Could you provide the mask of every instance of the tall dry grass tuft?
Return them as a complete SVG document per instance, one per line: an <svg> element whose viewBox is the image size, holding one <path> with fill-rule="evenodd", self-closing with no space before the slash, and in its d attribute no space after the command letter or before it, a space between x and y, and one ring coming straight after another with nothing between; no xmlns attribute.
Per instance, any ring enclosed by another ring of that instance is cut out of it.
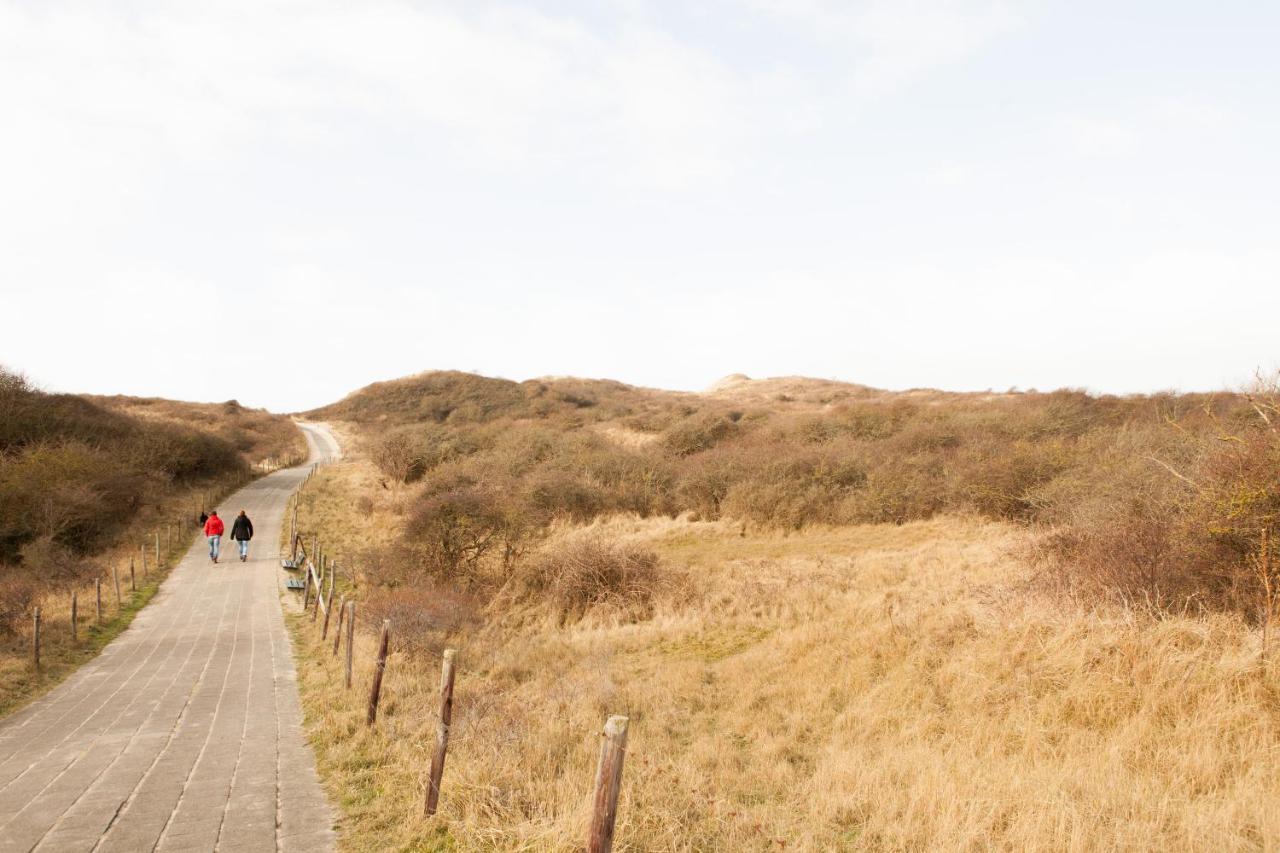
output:
<svg viewBox="0 0 1280 853"><path fill-rule="evenodd" d="M561 624L579 620L588 613L631 621L643 620L652 616L656 604L661 598L675 596L683 586L679 573L665 564L654 550L627 543L615 543L591 535L552 543L519 564L508 574L505 586L497 595L493 608L500 609L519 604L548 608Z"/></svg>

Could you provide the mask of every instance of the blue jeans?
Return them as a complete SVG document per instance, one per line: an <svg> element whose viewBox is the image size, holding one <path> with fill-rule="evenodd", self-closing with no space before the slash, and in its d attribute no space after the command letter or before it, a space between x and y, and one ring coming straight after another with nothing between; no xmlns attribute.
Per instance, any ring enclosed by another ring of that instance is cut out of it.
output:
<svg viewBox="0 0 1280 853"><path fill-rule="evenodd" d="M220 535L208 536L209 550L210 557L215 560L219 557Z"/></svg>
<svg viewBox="0 0 1280 853"><path fill-rule="evenodd" d="M239 548L239 555L243 558L247 558L249 547L249 540L237 540Z"/></svg>

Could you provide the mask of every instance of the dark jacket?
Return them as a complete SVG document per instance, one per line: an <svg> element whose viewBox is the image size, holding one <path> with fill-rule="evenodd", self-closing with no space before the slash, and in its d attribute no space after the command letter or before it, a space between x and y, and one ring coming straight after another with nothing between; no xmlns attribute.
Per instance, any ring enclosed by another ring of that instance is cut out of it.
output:
<svg viewBox="0 0 1280 853"><path fill-rule="evenodd" d="M247 541L252 539L253 533L252 523L247 516L242 515L236 517L232 527L231 538L236 541Z"/></svg>

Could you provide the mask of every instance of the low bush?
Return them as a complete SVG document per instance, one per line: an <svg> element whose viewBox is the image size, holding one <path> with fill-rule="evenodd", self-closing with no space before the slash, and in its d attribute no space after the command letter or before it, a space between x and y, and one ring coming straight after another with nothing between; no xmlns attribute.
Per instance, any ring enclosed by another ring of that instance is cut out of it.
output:
<svg viewBox="0 0 1280 853"><path fill-rule="evenodd" d="M655 602L663 595L673 592L678 579L653 551L629 544L609 542L594 538L585 538L548 546L521 563L509 578L505 593L516 601L534 602L548 606L562 623L579 620L589 612L599 610L627 619L642 619L651 616Z"/></svg>
<svg viewBox="0 0 1280 853"><path fill-rule="evenodd" d="M447 586L418 584L394 590L376 588L360 605L360 618L370 625L378 625L385 619L390 619L394 626L394 643L396 650L416 655L438 655L444 650L449 637L477 621L476 602L474 598Z"/></svg>

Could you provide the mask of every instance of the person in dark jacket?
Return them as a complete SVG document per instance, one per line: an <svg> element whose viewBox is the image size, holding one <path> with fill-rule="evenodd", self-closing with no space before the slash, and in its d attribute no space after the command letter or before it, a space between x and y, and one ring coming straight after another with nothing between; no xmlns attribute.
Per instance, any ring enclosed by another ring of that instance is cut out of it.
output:
<svg viewBox="0 0 1280 853"><path fill-rule="evenodd" d="M249 543L253 535L253 526L245 511L241 510L232 527L231 538L238 543L241 562L245 562L247 558Z"/></svg>

